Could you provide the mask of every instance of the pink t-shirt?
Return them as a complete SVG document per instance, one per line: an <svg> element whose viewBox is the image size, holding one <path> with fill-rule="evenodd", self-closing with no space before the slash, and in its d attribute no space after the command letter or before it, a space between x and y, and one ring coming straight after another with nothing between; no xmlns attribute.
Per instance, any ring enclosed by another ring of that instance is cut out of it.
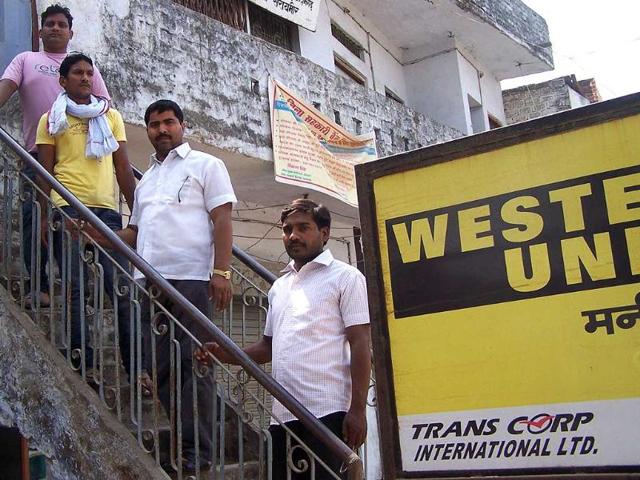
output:
<svg viewBox="0 0 640 480"><path fill-rule="evenodd" d="M35 141L37 128L40 117L49 110L62 88L59 82L59 68L67 53L31 52L24 52L17 55L3 72L2 79L10 79L18 86L23 112L23 133L25 145L28 151L32 152L36 151ZM93 95L110 98L106 86L98 70L94 65L93 88Z"/></svg>

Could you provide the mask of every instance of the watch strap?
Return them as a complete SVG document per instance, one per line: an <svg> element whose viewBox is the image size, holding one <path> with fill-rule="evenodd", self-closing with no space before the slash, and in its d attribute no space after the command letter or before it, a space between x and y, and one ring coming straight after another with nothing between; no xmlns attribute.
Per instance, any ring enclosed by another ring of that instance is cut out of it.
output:
<svg viewBox="0 0 640 480"><path fill-rule="evenodd" d="M224 278L228 280L230 280L231 276L231 271L229 270L223 270L213 268L213 274L216 275L222 276Z"/></svg>

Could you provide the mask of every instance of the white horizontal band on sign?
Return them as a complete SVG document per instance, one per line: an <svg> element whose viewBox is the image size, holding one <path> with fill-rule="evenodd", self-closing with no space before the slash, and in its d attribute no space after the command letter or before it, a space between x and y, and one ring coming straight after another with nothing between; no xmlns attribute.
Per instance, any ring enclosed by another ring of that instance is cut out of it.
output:
<svg viewBox="0 0 640 480"><path fill-rule="evenodd" d="M614 466L632 466L640 463L640 398L528 406L523 407L414 415L399 417L400 437L403 471L420 471L502 470L509 469Z"/></svg>

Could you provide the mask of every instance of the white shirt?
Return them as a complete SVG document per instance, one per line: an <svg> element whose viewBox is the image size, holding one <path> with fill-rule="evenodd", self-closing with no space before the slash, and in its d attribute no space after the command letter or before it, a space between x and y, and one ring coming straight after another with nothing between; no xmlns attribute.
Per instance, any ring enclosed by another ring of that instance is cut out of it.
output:
<svg viewBox="0 0 640 480"><path fill-rule="evenodd" d="M350 349L345 332L346 327L369 323L365 277L355 268L334 258L328 249L296 271L292 262L282 271L287 272L275 282L269 292L269 306L264 335L272 337L272 376L318 418L340 411L348 411L351 403ZM274 398L273 413L282 421L295 420L294 416Z"/></svg>
<svg viewBox="0 0 640 480"><path fill-rule="evenodd" d="M191 149L187 142L171 150L163 162L157 161L155 154L151 156L150 166L136 187L134 207L129 224L138 226L137 251L149 264L167 279L182 280L209 280L214 258L213 225L209 216L210 211L223 204L237 201L224 163L216 157ZM136 270L134 278L143 278L142 273Z"/></svg>

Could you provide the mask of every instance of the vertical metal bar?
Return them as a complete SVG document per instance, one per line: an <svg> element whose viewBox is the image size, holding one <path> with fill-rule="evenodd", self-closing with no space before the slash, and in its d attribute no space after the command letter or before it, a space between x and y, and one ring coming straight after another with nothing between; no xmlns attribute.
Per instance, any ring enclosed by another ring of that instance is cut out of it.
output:
<svg viewBox="0 0 640 480"><path fill-rule="evenodd" d="M86 351L87 346L86 341L86 320L85 315L86 311L85 298L85 273L82 255L82 240L79 236L76 242L78 249L77 258L71 260L78 262L79 272L78 271L79 305L79 319L75 319L80 322L80 369L82 378L86 381L87 378ZM73 300L71 303L71 308L73 308ZM72 324L75 320L72 318L71 317ZM72 278L70 282L74 282Z"/></svg>
<svg viewBox="0 0 640 480"><path fill-rule="evenodd" d="M53 236L52 221L52 213L51 204L47 201L47 214L46 218L47 226L47 248L49 263L48 261L49 273L48 278L49 286L50 304L49 309L50 339L53 345L57 346L56 324L55 320L56 302L56 298L54 272L53 264L54 264ZM41 219L37 219L37 229L41 228L40 223ZM58 270L62 271L64 267L60 266Z"/></svg>
<svg viewBox="0 0 640 480"><path fill-rule="evenodd" d="M40 221L34 222L34 216L39 220L41 212L39 202L32 203L32 217L31 221L32 225L30 248L31 248L31 269L30 274L31 282L31 296L32 308L35 313L35 318L39 318L41 302L40 304L42 256L42 241L40 233L40 229L35 227L40 225ZM23 232L21 228L20 232L21 246L23 245L22 238ZM22 220L22 212L20 211L20 217Z"/></svg>
<svg viewBox="0 0 640 480"><path fill-rule="evenodd" d="M63 272L62 274L63 292L63 312L66 354L67 362L71 365L71 355L72 351L71 340L71 315L70 308L71 276L71 265L72 261L71 250L71 240L67 234L63 217L61 212L58 212L60 216L61 225L59 226L60 230L61 240Z"/></svg>
<svg viewBox="0 0 640 480"><path fill-rule="evenodd" d="M156 440L156 462L160 464L159 435L159 427L158 396L158 377L156 353L156 337L157 335L156 328L161 328L152 322L155 317L155 299L152 298L152 294L150 290L149 297L149 324L145 327L150 329L149 333L151 352L151 374L153 382L153 420L154 432ZM170 436L171 438L171 425L170 427ZM170 438L170 443L172 443L172 439ZM170 417L170 412L168 412Z"/></svg>
<svg viewBox="0 0 640 480"><path fill-rule="evenodd" d="M101 398L105 404L105 361L104 354L106 338L105 326L106 322L104 312L104 269L100 262L99 249L95 249L92 260L93 284L93 326L91 338L93 355L92 358L92 365L94 380L99 386L99 390Z"/></svg>
<svg viewBox="0 0 640 480"><path fill-rule="evenodd" d="M198 381L198 374L196 370L197 366L197 359L192 355L196 347L192 340L189 341L191 360L191 372L192 404L191 406L193 414L193 439L195 451L196 474L199 479L201 460L200 452L199 429L199 420L198 397L197 387ZM181 389L177 391L181 394Z"/></svg>
<svg viewBox="0 0 640 480"><path fill-rule="evenodd" d="M243 422L240 414L237 414L236 416L238 424L238 463L240 470L240 480L244 480L244 468L243 433ZM243 402L242 407L243 411L247 406ZM245 383L241 388L247 388Z"/></svg>
<svg viewBox="0 0 640 480"><path fill-rule="evenodd" d="M212 390L214 393L211 399L212 418L213 420L210 434L211 436L211 453L212 457L211 459L213 467L213 480L217 480L217 472L215 467L217 463L218 452L217 451L217 433L218 424L224 422L219 416L219 411L218 407L219 401L219 394L217 382L217 366L214 362L211 367L211 372L209 373L212 377L213 386Z"/></svg>
<svg viewBox="0 0 640 480"><path fill-rule="evenodd" d="M219 425L220 439L219 446L220 444L219 456L220 480L224 480L225 474L225 463L226 457L225 452L226 434L225 436L226 418L226 402L222 401L220 404L220 420Z"/></svg>
<svg viewBox="0 0 640 480"><path fill-rule="evenodd" d="M18 203L17 207L18 215L18 229L19 233L18 256L21 262L23 261L25 252L24 247L24 215L22 215L22 211L26 202L31 200L27 196L24 190L25 186L25 179L21 178L20 173L18 173ZM19 272L18 295L18 300L23 311L26 305L24 288L25 282L25 273L22 267ZM30 257L30 265L27 266L30 272L34 272L33 265L34 258L32 254ZM29 275L29 285L30 289L33 282L33 275ZM31 219L32 227L32 235L33 233L33 228L34 218L32 213ZM9 236L9 238L7 239L12 248L12 240ZM30 249L33 247L33 242L31 238ZM7 285L10 290L11 287L10 281ZM33 306L33 297L31 297L32 304Z"/></svg>
<svg viewBox="0 0 640 480"><path fill-rule="evenodd" d="M12 257L11 253L13 232L12 219L12 207L13 185L13 181L9 171L11 171L9 165L6 165L7 171L7 190L5 190L6 200L5 206L6 210L4 211L8 212L5 233L6 231L7 257L7 284L10 290L13 279L13 272Z"/></svg>
<svg viewBox="0 0 640 480"><path fill-rule="evenodd" d="M176 446L177 456L178 474L179 478L182 478L183 455L182 446L183 437L182 430L182 394L182 377L181 372L182 365L181 356L181 349L180 342L174 338L173 341L175 356L175 402L176 436Z"/></svg>

